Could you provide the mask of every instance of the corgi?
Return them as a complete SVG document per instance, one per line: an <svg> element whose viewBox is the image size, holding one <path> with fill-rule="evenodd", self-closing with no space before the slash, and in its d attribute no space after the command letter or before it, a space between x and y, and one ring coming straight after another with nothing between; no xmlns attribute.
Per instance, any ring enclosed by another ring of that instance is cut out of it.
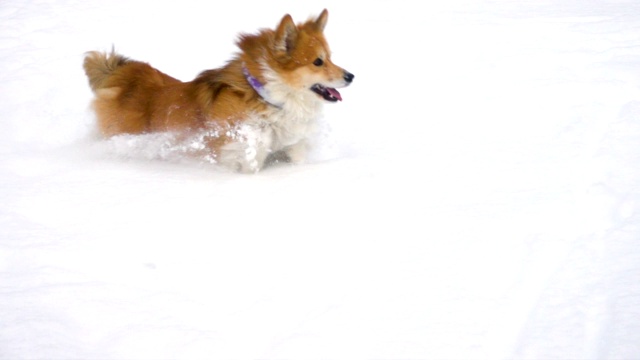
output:
<svg viewBox="0 0 640 360"><path fill-rule="evenodd" d="M310 149L310 139L314 132L324 104L343 101L338 89L352 84L354 75L333 63L328 43L323 34L329 13L325 8L318 17L296 25L289 14L285 15L275 29L264 29L255 34L241 34L236 43L240 51L221 68L203 71L191 82L183 82L163 73L146 63L129 59L112 51L108 53L94 51L86 54L83 66L95 97L93 104L99 130L106 137L124 134L143 134L157 132L170 132L186 138L199 138L200 153L212 161L237 171L248 173L257 172L270 163L282 161L297 163L304 162Z"/></svg>

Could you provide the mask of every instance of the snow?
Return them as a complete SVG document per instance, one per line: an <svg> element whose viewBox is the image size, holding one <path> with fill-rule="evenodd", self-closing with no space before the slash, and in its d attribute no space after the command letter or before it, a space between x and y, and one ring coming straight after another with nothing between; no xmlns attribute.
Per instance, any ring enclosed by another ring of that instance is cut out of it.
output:
<svg viewBox="0 0 640 360"><path fill-rule="evenodd" d="M434 3L371 1L365 6L330 0L322 4L284 1L225 3L224 7L192 0L165 3L138 0L99 2L37 0L0 2L0 359L306 358L441 358L640 358L640 102L640 3L614 0L505 1L487 0ZM298 21L321 11L325 5L331 13L326 32L337 64L356 74L353 86L342 90L343 102L326 106L323 138L310 164L274 167L254 175L235 174L182 156L185 150L162 135L98 139L89 105L91 93L81 67L84 51L111 49L151 64L171 75L187 81L202 70L219 66L233 54L236 33L274 26L287 11Z"/></svg>

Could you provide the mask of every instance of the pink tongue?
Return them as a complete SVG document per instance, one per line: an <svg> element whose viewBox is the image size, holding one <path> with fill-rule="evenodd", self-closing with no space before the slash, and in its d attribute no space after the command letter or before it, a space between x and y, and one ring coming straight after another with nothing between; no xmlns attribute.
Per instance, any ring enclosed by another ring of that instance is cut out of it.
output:
<svg viewBox="0 0 640 360"><path fill-rule="evenodd" d="M341 95L340 94L336 89L327 87L329 88L326 88L329 93L334 97L340 101L342 101Z"/></svg>

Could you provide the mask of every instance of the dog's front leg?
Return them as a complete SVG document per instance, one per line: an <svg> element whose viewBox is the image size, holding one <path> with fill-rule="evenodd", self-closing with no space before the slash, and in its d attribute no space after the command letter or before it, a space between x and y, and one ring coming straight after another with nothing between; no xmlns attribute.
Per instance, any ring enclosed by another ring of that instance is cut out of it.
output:
<svg viewBox="0 0 640 360"><path fill-rule="evenodd" d="M289 146L283 150L287 155L291 163L296 164L300 164L305 162L307 158L308 154L310 150L310 145L308 140L304 139L297 143Z"/></svg>
<svg viewBox="0 0 640 360"><path fill-rule="evenodd" d="M271 150L272 140L272 133L269 128L262 127L244 126L231 133L232 140L221 148L218 158L219 163L233 170L245 173L253 173L257 172L263 168L265 161Z"/></svg>

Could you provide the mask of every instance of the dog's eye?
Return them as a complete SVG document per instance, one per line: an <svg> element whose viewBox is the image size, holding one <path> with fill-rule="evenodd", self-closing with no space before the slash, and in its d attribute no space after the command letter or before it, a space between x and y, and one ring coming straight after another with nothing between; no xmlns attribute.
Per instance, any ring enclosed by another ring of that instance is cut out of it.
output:
<svg viewBox="0 0 640 360"><path fill-rule="evenodd" d="M325 63L324 62L321 58L318 58L314 60L313 64L316 66L321 66Z"/></svg>

